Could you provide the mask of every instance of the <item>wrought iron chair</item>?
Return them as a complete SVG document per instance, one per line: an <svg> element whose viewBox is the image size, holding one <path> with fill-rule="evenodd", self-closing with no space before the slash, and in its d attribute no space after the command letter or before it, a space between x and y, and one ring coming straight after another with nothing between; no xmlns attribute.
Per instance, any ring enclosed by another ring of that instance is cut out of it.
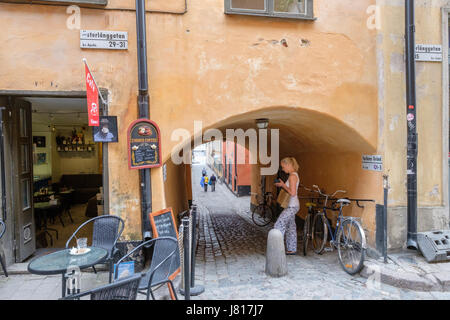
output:
<svg viewBox="0 0 450 320"><path fill-rule="evenodd" d="M108 264L109 270L109 284L112 280L113 265L114 257L119 251L116 246L116 244L124 229L124 221L120 217L111 215L104 215L102 216L95 217L81 224L67 241L65 247L69 249L69 244L79 231L89 223L93 223L92 246L107 249L108 254L103 263ZM96 270L94 266L93 268L96 273Z"/></svg>
<svg viewBox="0 0 450 320"><path fill-rule="evenodd" d="M139 284L143 276L144 275L138 274L126 278L120 279L112 283L105 285L101 287L77 294L72 295L59 299L62 300L78 300L82 297L90 295L90 300L136 300L138 291Z"/></svg>
<svg viewBox="0 0 450 320"><path fill-rule="evenodd" d="M2 238L6 230L6 226L4 222L5 221L0 220L0 239ZM5 276L8 277L7 269L6 268L6 264L1 254L0 255L0 262L4 272Z"/></svg>
<svg viewBox="0 0 450 320"><path fill-rule="evenodd" d="M167 283L169 285L169 289L173 298L178 299L176 293L172 280L178 274L180 266L180 260L178 242L176 238L170 237L159 237L144 242L139 245L120 259L117 261L116 268L123 262L124 262L133 254L138 250L145 246L147 248L153 246L153 254L149 268L141 273L143 277L140 282L138 292L146 295L148 301L151 294L152 300L156 300L151 288ZM117 271L115 274L115 278L117 278Z"/></svg>

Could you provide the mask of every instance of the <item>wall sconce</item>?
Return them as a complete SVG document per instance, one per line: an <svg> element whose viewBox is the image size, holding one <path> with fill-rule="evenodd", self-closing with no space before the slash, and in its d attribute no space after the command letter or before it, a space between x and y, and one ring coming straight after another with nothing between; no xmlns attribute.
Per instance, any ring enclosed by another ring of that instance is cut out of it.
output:
<svg viewBox="0 0 450 320"><path fill-rule="evenodd" d="M255 120L256 124L259 129L265 129L267 128L269 123L269 119L265 118L260 118L262 119L257 119Z"/></svg>

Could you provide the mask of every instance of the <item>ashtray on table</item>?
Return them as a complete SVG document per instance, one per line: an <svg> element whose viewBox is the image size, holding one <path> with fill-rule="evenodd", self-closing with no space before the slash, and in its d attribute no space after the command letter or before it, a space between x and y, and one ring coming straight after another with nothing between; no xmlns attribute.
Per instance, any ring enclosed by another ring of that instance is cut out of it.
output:
<svg viewBox="0 0 450 320"><path fill-rule="evenodd" d="M82 248L78 249L76 248L72 248L69 252L69 254L74 255L82 255L87 253L91 251L91 249L89 248Z"/></svg>

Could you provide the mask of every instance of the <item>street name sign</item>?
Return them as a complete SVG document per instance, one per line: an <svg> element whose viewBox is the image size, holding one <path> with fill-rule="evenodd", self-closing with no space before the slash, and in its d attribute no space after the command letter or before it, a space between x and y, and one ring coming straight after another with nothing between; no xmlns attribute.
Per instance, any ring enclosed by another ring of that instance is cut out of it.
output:
<svg viewBox="0 0 450 320"><path fill-rule="evenodd" d="M442 45L416 44L415 51L415 61L434 62L442 62L443 60L443 56Z"/></svg>
<svg viewBox="0 0 450 320"><path fill-rule="evenodd" d="M365 170L381 172L383 169L383 165L382 156L380 155L363 155L362 160L362 168Z"/></svg>
<svg viewBox="0 0 450 320"><path fill-rule="evenodd" d="M128 50L128 32L116 31L87 30L80 30L80 48L85 49L98 49L121 50Z"/></svg>

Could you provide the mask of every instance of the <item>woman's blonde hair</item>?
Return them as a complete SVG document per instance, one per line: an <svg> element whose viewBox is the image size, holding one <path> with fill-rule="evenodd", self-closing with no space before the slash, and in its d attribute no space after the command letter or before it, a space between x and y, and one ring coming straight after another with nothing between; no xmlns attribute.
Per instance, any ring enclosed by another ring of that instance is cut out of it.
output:
<svg viewBox="0 0 450 320"><path fill-rule="evenodd" d="M299 169L299 165L297 161L294 157L287 157L281 160L282 163L290 164L295 171L297 172Z"/></svg>

